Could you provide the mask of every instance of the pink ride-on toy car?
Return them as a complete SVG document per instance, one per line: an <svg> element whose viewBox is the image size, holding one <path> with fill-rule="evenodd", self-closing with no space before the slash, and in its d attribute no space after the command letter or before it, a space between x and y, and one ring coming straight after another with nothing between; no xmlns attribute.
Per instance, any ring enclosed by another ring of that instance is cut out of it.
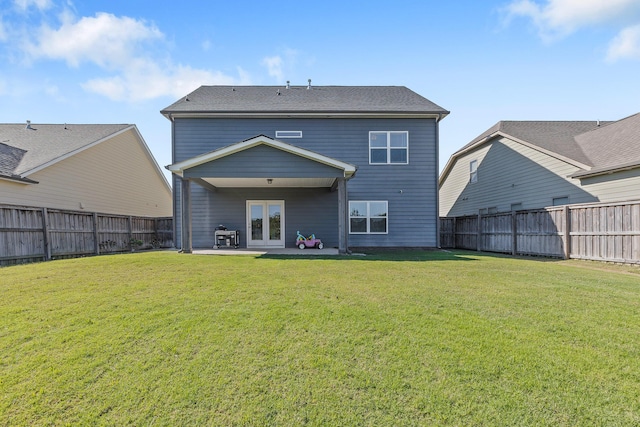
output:
<svg viewBox="0 0 640 427"><path fill-rule="evenodd" d="M297 232L296 245L299 249L312 248L323 249L323 244L321 240L316 238L314 233L308 237L304 237L298 230Z"/></svg>

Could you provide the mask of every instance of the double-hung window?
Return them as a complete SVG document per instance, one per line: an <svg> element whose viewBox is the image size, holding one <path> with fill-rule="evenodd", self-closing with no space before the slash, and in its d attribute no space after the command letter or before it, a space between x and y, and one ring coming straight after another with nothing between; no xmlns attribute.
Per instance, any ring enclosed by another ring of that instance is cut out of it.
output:
<svg viewBox="0 0 640 427"><path fill-rule="evenodd" d="M470 177L469 182L472 183L477 183L478 181L478 164L477 160L472 160L470 163Z"/></svg>
<svg viewBox="0 0 640 427"><path fill-rule="evenodd" d="M369 134L369 160L370 164L408 164L408 131L371 131Z"/></svg>
<svg viewBox="0 0 640 427"><path fill-rule="evenodd" d="M349 231L352 234L386 234L388 231L388 201L349 201L349 220L350 218Z"/></svg>

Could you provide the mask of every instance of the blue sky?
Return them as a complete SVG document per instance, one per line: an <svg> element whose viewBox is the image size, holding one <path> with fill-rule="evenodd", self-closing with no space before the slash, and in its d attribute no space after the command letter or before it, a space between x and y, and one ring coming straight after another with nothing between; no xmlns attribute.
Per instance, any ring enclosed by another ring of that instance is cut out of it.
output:
<svg viewBox="0 0 640 427"><path fill-rule="evenodd" d="M314 85L404 85L452 112L440 127L440 169L452 153L499 120L616 120L640 111L640 0L595 0L375 1L208 1L120 0L98 1L44 0L0 0L0 122L12 123L136 123L161 168L170 163L170 123L158 111L202 84L285 84L304 85L310 77Z"/></svg>

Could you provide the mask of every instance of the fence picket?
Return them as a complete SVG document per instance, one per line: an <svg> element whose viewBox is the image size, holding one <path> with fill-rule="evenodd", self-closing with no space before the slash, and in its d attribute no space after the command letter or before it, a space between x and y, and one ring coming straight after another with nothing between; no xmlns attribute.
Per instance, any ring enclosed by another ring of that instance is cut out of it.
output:
<svg viewBox="0 0 640 427"><path fill-rule="evenodd" d="M103 253L131 250L131 238L142 241L140 248L164 248L173 247L172 218L145 218L61 210L7 205L0 205L0 266L44 260L75 257ZM133 228L127 227L130 221Z"/></svg>
<svg viewBox="0 0 640 427"><path fill-rule="evenodd" d="M442 247L505 253L618 262L640 264L640 201L607 204L594 204L572 205L498 214L478 215L450 218L441 218L440 239Z"/></svg>

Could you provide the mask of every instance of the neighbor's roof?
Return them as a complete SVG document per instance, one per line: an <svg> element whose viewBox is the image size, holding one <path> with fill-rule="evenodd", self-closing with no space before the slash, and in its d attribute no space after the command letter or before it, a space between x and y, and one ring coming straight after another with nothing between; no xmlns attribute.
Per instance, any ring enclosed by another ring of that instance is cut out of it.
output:
<svg viewBox="0 0 640 427"><path fill-rule="evenodd" d="M441 184L458 157L483 145L496 137L506 137L513 140L573 164L584 170L572 176L582 177L623 168L640 166L640 113L618 121L500 121L467 144L451 156L440 177Z"/></svg>
<svg viewBox="0 0 640 427"><path fill-rule="evenodd" d="M129 124L32 124L28 125L23 124L0 124L0 178L26 183L37 183L27 176L86 149L94 146L120 133L133 129L154 165L158 173L163 179L168 188L170 188L166 179L138 131L135 125Z"/></svg>
<svg viewBox="0 0 640 427"><path fill-rule="evenodd" d="M308 88L304 86L257 86L202 86L160 112L168 118L177 114L252 114L268 114L273 115L290 113L295 115L320 113L329 114L428 114L444 116L450 112L403 86L312 86Z"/></svg>
<svg viewBox="0 0 640 427"><path fill-rule="evenodd" d="M593 165L591 170L575 174L576 177L583 177L600 173L640 166L640 113L639 113L576 136L576 141Z"/></svg>

